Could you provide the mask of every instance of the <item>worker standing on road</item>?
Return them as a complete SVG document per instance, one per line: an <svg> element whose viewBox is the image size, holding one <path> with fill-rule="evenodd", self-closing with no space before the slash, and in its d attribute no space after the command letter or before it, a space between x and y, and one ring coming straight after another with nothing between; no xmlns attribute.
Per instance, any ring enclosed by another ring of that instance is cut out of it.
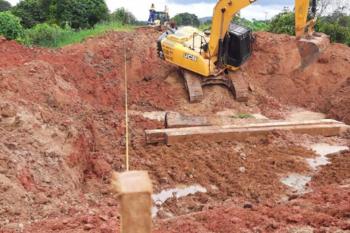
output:
<svg viewBox="0 0 350 233"><path fill-rule="evenodd" d="M153 24L155 20L155 12L156 14L155 7L155 6L152 2L150 10L148 11L150 11L150 15L148 21L149 24Z"/></svg>

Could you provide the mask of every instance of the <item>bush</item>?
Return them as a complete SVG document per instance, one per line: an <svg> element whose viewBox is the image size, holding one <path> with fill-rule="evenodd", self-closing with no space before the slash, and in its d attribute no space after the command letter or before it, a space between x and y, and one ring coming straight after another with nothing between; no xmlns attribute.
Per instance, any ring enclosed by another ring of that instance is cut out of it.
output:
<svg viewBox="0 0 350 233"><path fill-rule="evenodd" d="M50 8L55 9L54 11L57 17L56 16L57 23L58 21L61 27L67 23L74 29L90 28L99 22L102 21L108 20L109 13L108 12L108 8L104 0L60 0Z"/></svg>
<svg viewBox="0 0 350 233"><path fill-rule="evenodd" d="M13 6L12 13L17 16L21 18L21 24L26 28L30 28L39 23L44 23L47 19L47 15L44 9L42 8L41 3L39 0L23 0L18 3L14 8Z"/></svg>
<svg viewBox="0 0 350 233"><path fill-rule="evenodd" d="M178 26L182 26L182 25L186 26L188 25L198 27L200 24L200 22L197 16L193 14L187 13L181 13L179 14L178 14L171 20L175 21Z"/></svg>
<svg viewBox="0 0 350 233"><path fill-rule="evenodd" d="M295 19L294 12L282 12L273 18L269 25L268 30L269 32L278 33L285 33L291 35L295 35Z"/></svg>
<svg viewBox="0 0 350 233"><path fill-rule="evenodd" d="M22 25L26 28L30 28L37 24L47 22L55 23L62 27L67 23L73 28L77 29L93 27L98 22L108 19L108 9L104 0L33 0L23 0L16 5L12 10L13 14L14 14L22 19Z"/></svg>
<svg viewBox="0 0 350 233"><path fill-rule="evenodd" d="M124 8L118 8L117 10L113 12L110 16L110 20L114 22L121 22L123 24L134 24L136 23L136 19L134 15L130 12L128 11Z"/></svg>
<svg viewBox="0 0 350 233"><path fill-rule="evenodd" d="M49 47L55 47L59 38L65 33L71 29L63 29L56 25L50 25L46 23L42 23L44 24L38 24L32 28L31 29L27 29L25 33L26 43L30 44L31 45L35 45Z"/></svg>
<svg viewBox="0 0 350 233"><path fill-rule="evenodd" d="M20 23L20 19L9 12L0 12L0 34L7 38L8 39L18 39L23 36L23 29Z"/></svg>
<svg viewBox="0 0 350 233"><path fill-rule="evenodd" d="M322 22L322 21L317 25L318 31L319 31L324 33L330 36L332 41L335 42L342 43L350 45L350 28L348 27L344 27L338 24L339 23L334 23Z"/></svg>
<svg viewBox="0 0 350 233"><path fill-rule="evenodd" d="M0 12L7 11L11 9L11 5L8 1L4 0L0 0Z"/></svg>
<svg viewBox="0 0 350 233"><path fill-rule="evenodd" d="M233 21L235 23L239 24L239 25L247 27L253 30L254 31L267 31L269 29L269 25L264 21L259 21L254 19L251 21L244 18L239 17L235 17Z"/></svg>

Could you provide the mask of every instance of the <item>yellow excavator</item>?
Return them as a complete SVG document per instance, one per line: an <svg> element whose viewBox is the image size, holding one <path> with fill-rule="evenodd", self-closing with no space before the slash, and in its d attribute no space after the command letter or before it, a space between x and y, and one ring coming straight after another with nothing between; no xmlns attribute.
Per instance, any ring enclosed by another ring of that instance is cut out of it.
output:
<svg viewBox="0 0 350 233"><path fill-rule="evenodd" d="M232 23L233 17L242 9L257 1L255 0L218 0L213 13L212 24L211 31L202 32L195 28L191 27L182 27L178 29L171 28L160 36L157 43L159 57L179 67L184 78L185 84L189 94L189 98L190 102L200 102L203 98L202 86L214 84L224 85L230 89L237 101L247 101L248 87L242 75L235 75L235 71L251 56L253 38L252 31L248 28L237 25ZM295 5L296 33L300 54L309 62L313 60L315 56L329 44L329 37L325 35L314 32L316 5L316 0L312 0L312 12L313 16L311 20L307 21L310 4L309 0L295 0Z"/></svg>

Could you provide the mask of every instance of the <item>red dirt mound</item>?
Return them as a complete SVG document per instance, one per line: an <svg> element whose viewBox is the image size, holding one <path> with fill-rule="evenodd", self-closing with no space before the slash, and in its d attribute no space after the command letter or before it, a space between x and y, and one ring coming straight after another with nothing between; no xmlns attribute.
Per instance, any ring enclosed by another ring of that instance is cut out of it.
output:
<svg viewBox="0 0 350 233"><path fill-rule="evenodd" d="M109 176L112 169L119 171L124 169L125 132L124 107L124 67L126 61L129 84L130 110L140 114L131 116L130 122L131 144L131 168L148 169L152 177L156 192L180 184L200 184L208 188L208 193L178 202L173 200L166 204L174 215L212 208L237 199L259 205L271 202L276 204L280 196L288 190L279 181L280 176L287 172L308 173L309 169L304 161L304 157L311 157L313 153L290 141L285 135L277 133L265 140L251 139L244 143L226 142L222 143L200 142L169 147L145 145L143 129L163 127L161 122L144 118L141 113L148 111L181 111L191 114L214 113L228 109L250 113L265 111L279 116L283 110L282 102L325 111L338 118L348 120L348 112L344 107L348 102L347 94L348 88L346 68L349 64L349 48L339 45L332 45L315 64L302 71L294 72L300 63L294 39L288 36L258 33L253 57L243 69L255 91L247 104L235 103L228 91L218 87L206 88L207 98L203 103L192 105L187 103L182 82L177 79L168 79L167 76L175 71L174 67L157 58L155 41L161 32L149 28L126 32L111 32L101 37L88 39L83 43L55 50L24 47L12 41L0 40L0 232L114 232L119 223L118 205L109 189ZM191 224L200 226L200 218L192 221L188 228L184 225L182 232L199 232ZM333 219L326 215L325 222L343 227L343 217ZM215 221L210 229L220 224L220 210L209 214ZM258 213L258 221L249 222L249 216L241 218L249 225L260 224L265 217ZM317 214L317 206L304 212L297 210L292 214ZM228 211L222 221L242 221L229 217L237 211ZM346 199L347 190L341 189L339 197ZM282 212L286 215L293 204L288 204ZM317 226L323 225L315 220L309 220ZM264 214L265 207L259 207ZM282 224L287 220L278 220Z"/></svg>
<svg viewBox="0 0 350 233"><path fill-rule="evenodd" d="M340 89L335 92L331 96L328 101L329 102L326 108L328 113L328 116L332 118L340 120L350 124L350 76L343 84Z"/></svg>
<svg viewBox="0 0 350 233"><path fill-rule="evenodd" d="M267 94L285 103L305 107L309 109L327 113L339 120L343 120L350 124L348 107L347 107L349 92L348 88L350 84L346 81L350 78L349 70L350 66L350 47L338 44L332 44L327 50L322 53L317 61L304 69L300 71L301 58L296 43L295 38L285 35L277 35L271 36L270 33L261 32L256 34L257 37L252 58L243 66L243 71L249 74L251 85L255 86Z"/></svg>

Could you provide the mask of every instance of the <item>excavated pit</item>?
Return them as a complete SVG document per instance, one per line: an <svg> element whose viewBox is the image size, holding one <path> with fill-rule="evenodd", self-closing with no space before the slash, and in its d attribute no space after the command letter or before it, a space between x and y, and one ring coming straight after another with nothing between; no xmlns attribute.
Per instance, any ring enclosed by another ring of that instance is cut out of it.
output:
<svg viewBox="0 0 350 233"><path fill-rule="evenodd" d="M287 119L304 109L323 113L332 118L350 123L350 77L348 71L350 67L350 47L333 43L319 58L315 63L300 71L301 59L294 37L264 33L258 33L253 55L250 61L242 67L242 72L249 82L252 92L247 103L243 104L234 101L229 91L221 87L206 87L204 91L205 97L202 103L189 104L183 84L174 67L158 59L155 41L161 32L146 28L128 32L111 32L96 38L91 38L82 43L55 50L24 47L12 41L0 40L0 232L116 232L119 228L118 204L108 187L111 169L120 171L124 169L125 132L124 107L124 53L126 47L130 118L131 148L131 168L148 170L154 183L155 194L179 187L200 187L207 192L195 192L179 197L167 198L158 208L154 219L157 233L174 232L298 232L292 229L305 227L326 232L349 231L350 193L350 157L348 151L329 158L330 163L320 167L315 172L306 161L317 156L309 146L318 143L325 143L336 146L350 146L349 136L331 138L315 137L274 132L266 139L251 138L244 142L224 142L218 143L203 141L171 146L145 144L144 129L164 128L163 113L169 111L193 115L258 116L263 115L272 119ZM312 178L306 185L311 191L305 194L296 193L280 180L290 174L300 174ZM250 122L255 119L245 119Z"/></svg>

